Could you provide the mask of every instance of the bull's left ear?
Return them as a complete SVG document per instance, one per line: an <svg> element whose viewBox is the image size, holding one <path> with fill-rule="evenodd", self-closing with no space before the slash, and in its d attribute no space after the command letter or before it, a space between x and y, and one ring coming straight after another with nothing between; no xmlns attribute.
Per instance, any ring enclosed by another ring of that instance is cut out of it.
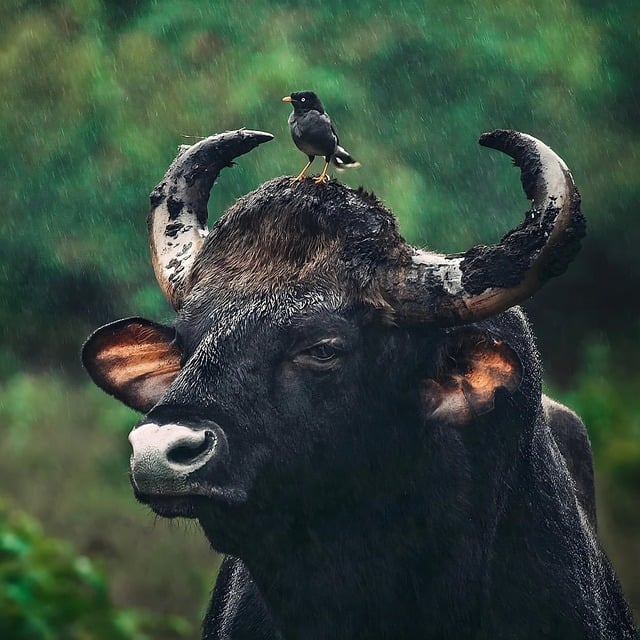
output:
<svg viewBox="0 0 640 640"><path fill-rule="evenodd" d="M101 327L90 336L82 348L82 361L88 373L98 386L130 407L144 413L148 412L160 399L180 370L182 354L176 340L175 329L140 318L127 318Z"/></svg>
<svg viewBox="0 0 640 640"><path fill-rule="evenodd" d="M519 388L522 378L522 365L514 350L506 343L496 340L487 333L476 329L463 329L451 333L442 346L437 358L434 376L420 382L420 397L423 413L426 420L436 420L457 426L467 425L483 414L494 410L496 390L503 388L512 394Z"/></svg>

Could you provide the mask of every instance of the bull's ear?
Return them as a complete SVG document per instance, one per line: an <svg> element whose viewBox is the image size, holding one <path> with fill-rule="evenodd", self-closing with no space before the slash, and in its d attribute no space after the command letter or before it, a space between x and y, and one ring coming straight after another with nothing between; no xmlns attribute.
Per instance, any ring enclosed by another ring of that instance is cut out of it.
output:
<svg viewBox="0 0 640 640"><path fill-rule="evenodd" d="M518 357L510 346L491 337L488 333L475 329L464 329L450 334L442 346L437 358L434 376L421 381L420 390L420 398L425 420L436 420L459 426L467 425L481 415L489 412L494 409L496 391L501 387L513 394L518 388L522 379L522 366Z"/></svg>
<svg viewBox="0 0 640 640"><path fill-rule="evenodd" d="M182 354L176 340L176 332L172 328L140 318L127 318L101 327L88 338L82 349L82 361L90 376L98 386L130 407L144 413L150 410L160 399L180 370Z"/></svg>

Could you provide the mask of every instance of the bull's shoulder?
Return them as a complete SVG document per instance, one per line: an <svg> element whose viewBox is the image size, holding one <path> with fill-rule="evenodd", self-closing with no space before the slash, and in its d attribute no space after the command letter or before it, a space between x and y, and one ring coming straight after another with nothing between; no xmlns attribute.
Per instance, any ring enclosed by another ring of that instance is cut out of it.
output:
<svg viewBox="0 0 640 640"><path fill-rule="evenodd" d="M241 560L227 555L221 565L213 592L211 602L203 623L202 640L278 640L282 637L276 632L269 613L260 593L249 571Z"/></svg>
<svg viewBox="0 0 640 640"><path fill-rule="evenodd" d="M542 399L543 409L546 419L559 450L564 458L569 471L576 485L577 497L595 531L596 525L596 513L594 475L591 445L585 425L578 415L572 410L543 394Z"/></svg>

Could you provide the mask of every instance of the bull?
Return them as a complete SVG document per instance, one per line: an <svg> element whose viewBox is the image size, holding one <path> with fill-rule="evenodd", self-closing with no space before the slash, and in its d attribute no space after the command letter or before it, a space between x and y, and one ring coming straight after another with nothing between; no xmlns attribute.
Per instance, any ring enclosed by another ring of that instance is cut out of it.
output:
<svg viewBox="0 0 640 640"><path fill-rule="evenodd" d="M131 432L131 480L135 496L160 516L196 518L214 549L226 554L203 625L203 639L539 639L637 639L630 611L597 537L591 453L584 425L572 411L541 394L541 362L525 314L516 306L565 269L577 252L585 227L578 193L566 164L544 143L519 132L496 131L481 137L481 144L508 153L520 168L523 189L532 203L523 223L493 246L479 246L459 255L443 255L411 247L399 233L394 215L372 195L334 182L319 186L308 180L295 184L286 177L274 179L241 198L208 230L206 202L219 170L272 136L244 130L215 135L181 151L152 195L148 223L153 267L160 287L177 312L172 327L139 318L127 318L98 329L83 346L83 364L99 387L145 415Z"/></svg>

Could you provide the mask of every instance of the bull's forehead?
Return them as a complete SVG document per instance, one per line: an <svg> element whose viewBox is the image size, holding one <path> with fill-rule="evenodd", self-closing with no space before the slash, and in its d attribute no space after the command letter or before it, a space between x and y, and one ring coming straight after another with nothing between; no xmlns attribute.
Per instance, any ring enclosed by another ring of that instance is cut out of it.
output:
<svg viewBox="0 0 640 640"><path fill-rule="evenodd" d="M178 317L176 325L187 359L185 365L165 396L165 402L189 403L205 406L210 401L209 386L215 380L225 380L240 375L245 361L255 367L256 354L263 356L277 344L283 344L282 335L288 336L292 326L301 327L319 317L325 319L348 313L346 299L333 289L292 287L240 296L235 291L217 287L205 291L193 292Z"/></svg>
<svg viewBox="0 0 640 640"><path fill-rule="evenodd" d="M319 187L310 180L292 184L288 178L278 178L238 200L213 226L192 268L189 286L207 289L224 280L227 286L242 294L287 287L305 282L330 281L337 287L352 285L365 286L380 265L396 261L409 251L397 230L395 218L375 197L331 183Z"/></svg>
<svg viewBox="0 0 640 640"><path fill-rule="evenodd" d="M256 278L249 286L243 287L222 276L218 281L208 281L206 286L198 286L191 292L178 316L176 327L191 352L199 345L206 343L208 351L222 352L227 344L237 347L245 343L248 336L252 335L257 331L275 333L278 328L290 325L292 321L314 316L341 313L353 304L353 296L346 290L328 281L299 282L280 286Z"/></svg>
<svg viewBox="0 0 640 640"><path fill-rule="evenodd" d="M197 258L190 275L189 291L178 319L177 327L192 354L198 348L209 357L220 358L227 345L242 345L252 332L285 325L296 317L338 312L345 309L365 305L388 313L390 308L376 278L376 269L406 253L406 245L398 233L393 215L372 196L330 184L319 186L310 181L293 184L286 178L280 178L243 197L215 223Z"/></svg>

